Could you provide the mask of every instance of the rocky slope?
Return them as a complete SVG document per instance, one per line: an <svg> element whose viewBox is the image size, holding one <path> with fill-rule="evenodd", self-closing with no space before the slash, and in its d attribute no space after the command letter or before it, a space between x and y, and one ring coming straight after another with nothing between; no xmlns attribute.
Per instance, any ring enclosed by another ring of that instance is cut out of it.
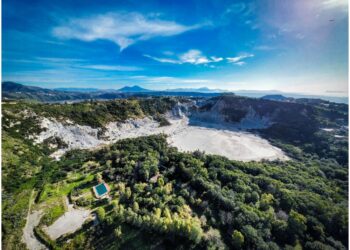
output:
<svg viewBox="0 0 350 250"><path fill-rule="evenodd" d="M186 115L186 106L178 104L167 115L167 119L171 124L167 126L162 126L151 117L146 117L138 119L129 119L123 122L111 122L102 128L95 128L74 124L70 121L63 122L53 119L43 118L40 125L42 130L39 134L33 137L36 143L41 143L50 142L49 146L55 151L50 155L58 160L66 151L74 149L91 149L105 144L109 144L125 138L132 138L162 133L168 135L168 142L182 151L193 151L198 150L213 154L225 156L230 159L246 161L266 159L273 160L277 159L286 160L288 159L281 150L273 146L267 141L254 134L235 130L231 127L224 127L223 125L213 126L207 126L207 123L199 123L197 119L196 127L189 124L189 119ZM244 124L249 120L249 116L241 123ZM53 141L52 138L58 138ZM61 148L58 142L62 145Z"/></svg>

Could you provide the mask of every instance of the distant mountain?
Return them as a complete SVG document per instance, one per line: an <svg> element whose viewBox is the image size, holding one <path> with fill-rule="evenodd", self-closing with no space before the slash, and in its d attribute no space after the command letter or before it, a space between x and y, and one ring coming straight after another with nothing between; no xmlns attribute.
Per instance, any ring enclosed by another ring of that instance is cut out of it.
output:
<svg viewBox="0 0 350 250"><path fill-rule="evenodd" d="M33 93L39 92L48 93L54 93L55 91L48 89L44 89L39 87L23 85L18 83L8 81L2 83L2 91L5 92L22 93L20 92Z"/></svg>
<svg viewBox="0 0 350 250"><path fill-rule="evenodd" d="M177 92L155 91L142 88L138 86L124 87L118 90L112 89L94 89L92 88L88 90L95 90L93 91L88 91L86 89L74 88L68 88L48 89L24 85L12 82L2 82L2 96L3 100L32 100L44 102L76 101L93 99L98 100L107 99L126 98L132 96L138 97L157 96L178 96L201 97L211 97L219 95L221 94L217 93L184 92Z"/></svg>
<svg viewBox="0 0 350 250"><path fill-rule="evenodd" d="M205 87L201 88L188 88L170 89L162 91L156 91L143 88L139 86L127 86L117 90L115 89L80 88L65 88L47 89L38 87L19 84L14 82L7 81L2 83L2 97L4 100L9 99L16 100L20 99L33 100L47 102L77 100L100 99L107 99L124 98L130 96L176 96L199 97L211 97L229 93L231 92L219 89L210 89ZM289 101L300 102L313 102L317 99L320 99L337 103L348 103L348 97L343 97L307 95L292 93L286 93L274 90L268 91L239 90L233 92L238 96L242 96L266 99L277 101L279 101L284 98Z"/></svg>
<svg viewBox="0 0 350 250"><path fill-rule="evenodd" d="M286 101L291 99L293 98L289 98L282 95L266 95L260 98L266 100L279 101Z"/></svg>
<svg viewBox="0 0 350 250"><path fill-rule="evenodd" d="M152 90L149 90L136 85L131 87L130 86L126 86L117 90L120 92L133 92L131 93L139 92L137 93L144 92L152 92Z"/></svg>
<svg viewBox="0 0 350 250"><path fill-rule="evenodd" d="M321 99L332 102L339 103L343 103L348 104L348 97L329 96L317 95L302 94L296 93L289 93L283 92L276 90L238 90L233 92L236 93L234 94L241 96L251 97L255 98L259 98L263 97L267 95L282 95L288 98L292 98L297 99L301 98L314 99Z"/></svg>
<svg viewBox="0 0 350 250"><path fill-rule="evenodd" d="M3 100L15 99L16 100L22 99L27 100L33 100L46 102L57 101L71 100L84 99L89 99L93 96L87 93L71 92L67 92L55 90L48 89L37 87L24 85L13 82L2 82L2 96Z"/></svg>

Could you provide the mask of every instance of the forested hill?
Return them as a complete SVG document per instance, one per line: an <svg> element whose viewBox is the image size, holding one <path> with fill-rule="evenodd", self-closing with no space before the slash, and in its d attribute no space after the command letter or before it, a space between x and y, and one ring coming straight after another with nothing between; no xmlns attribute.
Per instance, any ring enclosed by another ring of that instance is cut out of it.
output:
<svg viewBox="0 0 350 250"><path fill-rule="evenodd" d="M199 89L185 88L161 90L150 90L135 86L130 87L126 86L119 89L78 88L60 88L50 89L31 86L13 82L6 81L2 83L2 100L23 100L41 102L53 102L76 101L95 99L96 100L107 100L121 98L155 96L203 97L210 98L229 94L232 95L232 93L218 89L198 88ZM348 103L347 98L343 97L319 96L285 93L289 97L287 98L281 95L269 95L263 96L259 91L255 92L243 91L237 91L237 95L246 96L252 98L258 98L266 100L271 100L285 102L292 102L296 103L301 102L318 102L327 100L331 102L342 103Z"/></svg>
<svg viewBox="0 0 350 250"><path fill-rule="evenodd" d="M72 89L68 88L49 89L24 85L13 82L2 82L2 100L22 100L40 102L49 102L80 101L93 99L98 100L107 100L119 98L139 97L150 96L184 96L211 97L220 95L220 93L212 93L171 91L172 92L162 91L152 91L135 86L131 87L124 87L120 89L110 89L106 90L100 89L93 89L91 90L75 88Z"/></svg>
<svg viewBox="0 0 350 250"><path fill-rule="evenodd" d="M92 97L91 95L87 93L59 91L37 87L32 86L28 86L12 82L2 82L2 100L19 100L46 101L58 101L69 100L84 99L88 99Z"/></svg>
<svg viewBox="0 0 350 250"><path fill-rule="evenodd" d="M347 106L320 101L314 102L304 100L299 103L285 103L226 95L210 99L164 98L135 98L103 102L89 101L72 104L54 104L18 102L8 102L2 105L2 190L2 209L3 249L25 249L22 238L30 203L33 211L41 211L42 215L38 225L34 228L36 237L51 249L302 249L348 249L348 202L347 131ZM169 146L164 135L158 135L121 140L115 143L92 150L73 150L68 152L58 161L48 157L52 152L46 143L36 145L30 135L37 133L42 129L38 124L42 118L52 118L94 128L104 127L109 121L124 121L130 118L149 116L159 119L166 126L165 113L176 107L180 108L182 103L189 104L188 116L214 114L213 118L229 124L267 121L268 127L255 130L290 154L291 160L283 162L279 161L241 162L214 155L207 155L199 151L183 153ZM87 220L79 230L72 234L65 234L53 241L44 230L66 212L66 197L76 208L85 209L97 214L98 222ZM102 179L110 186L110 199L95 200L91 190Z"/></svg>
<svg viewBox="0 0 350 250"><path fill-rule="evenodd" d="M348 105L344 104L334 103L318 99L296 99L292 102L289 101L285 102L243 97L231 95L224 95L209 99L196 109L196 116L206 119L210 122L234 124L243 121L257 130L264 137L282 147L289 145L295 146L303 150L304 153L316 154L322 158L332 158L336 160L341 164L347 165L348 161Z"/></svg>

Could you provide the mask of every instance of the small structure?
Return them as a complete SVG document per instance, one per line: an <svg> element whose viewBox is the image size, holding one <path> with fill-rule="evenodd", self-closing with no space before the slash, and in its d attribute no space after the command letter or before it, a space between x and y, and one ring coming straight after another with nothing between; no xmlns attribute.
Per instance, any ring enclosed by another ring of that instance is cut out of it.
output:
<svg viewBox="0 0 350 250"><path fill-rule="evenodd" d="M152 183L156 183L158 179L160 176L160 175L158 172L156 175L151 178L150 178L149 182Z"/></svg>
<svg viewBox="0 0 350 250"><path fill-rule="evenodd" d="M95 193L96 198L100 198L99 199L103 198L107 196L110 190L110 189L107 183L103 182L93 187L94 195Z"/></svg>

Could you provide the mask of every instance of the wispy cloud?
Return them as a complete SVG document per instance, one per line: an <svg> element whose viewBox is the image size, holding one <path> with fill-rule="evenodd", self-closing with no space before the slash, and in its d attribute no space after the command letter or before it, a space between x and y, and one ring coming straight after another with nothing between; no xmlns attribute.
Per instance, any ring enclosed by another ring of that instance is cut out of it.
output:
<svg viewBox="0 0 350 250"><path fill-rule="evenodd" d="M24 59L18 59L4 58L3 60L7 62L23 63L38 64L65 64L80 63L86 61L83 59L73 58L53 57L32 57L34 58Z"/></svg>
<svg viewBox="0 0 350 250"><path fill-rule="evenodd" d="M39 62L48 63L73 63L86 61L84 59L72 58L54 57L36 57L35 60Z"/></svg>
<svg viewBox="0 0 350 250"><path fill-rule="evenodd" d="M174 58L164 58L156 57L148 55L144 55L144 56L157 61L164 63L180 64L184 64L187 63L196 65L201 64L215 63L223 60L225 60L221 57L212 56L208 57L198 50L193 49L179 55Z"/></svg>
<svg viewBox="0 0 350 250"><path fill-rule="evenodd" d="M184 64L189 63L187 64L201 65L199 64L207 65L213 68L216 66L212 65L207 64L216 63L226 60L228 63L232 63L239 66L243 66L247 63L242 60L252 57L254 57L254 54L243 53L238 56L234 57L225 57L227 58L212 56L208 56L204 55L201 51L193 49L181 54L180 54L172 58L158 57L156 57L148 55L144 55L145 57L164 63L180 64Z"/></svg>
<svg viewBox="0 0 350 250"><path fill-rule="evenodd" d="M221 57L217 57L213 56L209 58L213 61L211 62L219 62L223 60L225 60Z"/></svg>
<svg viewBox="0 0 350 250"><path fill-rule="evenodd" d="M164 63L180 64L181 64L181 61L180 61L176 59L165 58L155 57L150 55L144 54L144 57L150 58L150 59Z"/></svg>
<svg viewBox="0 0 350 250"><path fill-rule="evenodd" d="M230 63L232 63L239 66L242 66L246 64L247 63L243 61L241 61L247 58L254 57L254 54L244 54L234 57L227 57L226 60Z"/></svg>
<svg viewBox="0 0 350 250"><path fill-rule="evenodd" d="M348 2L348 0L326 0L322 2L322 6L326 9L339 8L344 8L342 9L347 10Z"/></svg>
<svg viewBox="0 0 350 250"><path fill-rule="evenodd" d="M237 2L228 7L225 12L224 15L232 14L235 15L240 15L244 17L247 17L253 14L255 10L255 5L252 3L248 3L248 1L244 1L240 2Z"/></svg>
<svg viewBox="0 0 350 250"><path fill-rule="evenodd" d="M243 61L239 61L233 64L236 64L234 65L242 66L246 64L247 63Z"/></svg>
<svg viewBox="0 0 350 250"><path fill-rule="evenodd" d="M139 67L130 66L112 65L81 65L83 66L79 66L79 68L92 69L96 70L111 71L139 71L143 69Z"/></svg>
<svg viewBox="0 0 350 250"><path fill-rule="evenodd" d="M53 35L62 39L76 39L86 41L94 41L100 39L109 40L119 45L121 51L122 50L135 43L142 40L147 40L155 37L162 36L164 37L177 35L190 30L197 29L203 25L196 25L188 26L177 23L173 21L160 20L153 16L147 16L137 13L109 13L83 18L74 18L53 29Z"/></svg>
<svg viewBox="0 0 350 250"><path fill-rule="evenodd" d="M134 66L116 65L106 65L102 64L94 65L96 64L90 65L88 61L84 59L73 58L53 57L36 57L28 59L4 59L4 61L19 63L32 64L36 64L49 65L54 67L57 69L64 67L68 68L74 68L89 69L107 71L138 71L143 70L143 68Z"/></svg>
<svg viewBox="0 0 350 250"><path fill-rule="evenodd" d="M254 49L255 50L266 51L270 51L275 49L274 47L267 45L257 45L259 46L255 46Z"/></svg>

